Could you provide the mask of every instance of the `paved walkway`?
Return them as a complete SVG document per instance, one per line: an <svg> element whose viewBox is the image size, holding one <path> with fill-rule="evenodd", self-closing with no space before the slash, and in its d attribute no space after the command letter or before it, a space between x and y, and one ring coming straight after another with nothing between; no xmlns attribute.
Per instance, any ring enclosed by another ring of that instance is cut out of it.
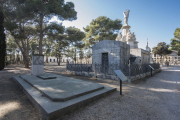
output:
<svg viewBox="0 0 180 120"><path fill-rule="evenodd" d="M117 87L118 91L103 98L83 108L63 117L60 119L67 120L106 120L141 120L139 119L146 120L180 120L180 66L171 66L169 67L163 67L163 71L151 77L135 82L131 84L123 84L123 96L119 96L119 83L115 81L109 80L98 80L90 79L86 77L67 75L68 76L80 79L99 83L115 87ZM7 120L11 119L16 120L22 119L33 120L38 120L42 118L40 114L28 100L25 95L19 87L12 79L12 75L23 74L30 74L30 69L19 68L23 66L15 66L13 67L9 67L4 71L0 71L0 119L4 119ZM45 71L59 73L63 73L65 66L56 67L56 69L54 65L53 67L47 66Z"/></svg>
<svg viewBox="0 0 180 120"><path fill-rule="evenodd" d="M119 86L116 84L107 84L118 88L118 92L106 97L105 99L101 99L101 100L79 111L77 111L67 116L66 120L70 119L74 120L79 119L96 119L103 120L101 119L116 120L158 120L180 120L180 66L172 66L168 67L163 67L163 71L157 74L156 74L152 77L147 78L143 80L138 81L131 84L123 84L123 96L119 96Z"/></svg>

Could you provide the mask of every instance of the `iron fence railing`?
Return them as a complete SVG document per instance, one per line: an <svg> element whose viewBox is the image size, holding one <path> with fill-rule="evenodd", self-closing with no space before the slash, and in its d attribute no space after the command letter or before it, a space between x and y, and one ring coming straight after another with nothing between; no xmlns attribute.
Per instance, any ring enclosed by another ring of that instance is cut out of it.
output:
<svg viewBox="0 0 180 120"><path fill-rule="evenodd" d="M93 68L94 72L96 72L98 74L115 75L116 75L114 71L115 70L121 70L127 77L128 75L128 66L123 65L123 66L118 65L120 64L111 64L105 65L99 64L95 64L94 66L94 70Z"/></svg>
<svg viewBox="0 0 180 120"><path fill-rule="evenodd" d="M67 64L66 66L66 70L72 71L83 72L93 72L93 69L92 64Z"/></svg>
<svg viewBox="0 0 180 120"><path fill-rule="evenodd" d="M153 67L155 70L160 68L160 64L156 63L152 64L144 64L138 65L140 64L134 64L130 65L130 71L131 69L130 75L133 76L141 74L148 72L152 71L151 70L151 67L150 69L149 65Z"/></svg>
<svg viewBox="0 0 180 120"><path fill-rule="evenodd" d="M152 69L148 66L151 65L154 69L158 69L160 68L160 64L156 63L152 63L154 64L135 64L127 65L111 64L104 65L102 64L93 64L95 65L91 64L67 64L66 66L66 70L80 72L95 72L95 74L100 74L111 75L115 75L114 70L120 70L127 76L133 76L141 74L148 72L152 71L150 70Z"/></svg>

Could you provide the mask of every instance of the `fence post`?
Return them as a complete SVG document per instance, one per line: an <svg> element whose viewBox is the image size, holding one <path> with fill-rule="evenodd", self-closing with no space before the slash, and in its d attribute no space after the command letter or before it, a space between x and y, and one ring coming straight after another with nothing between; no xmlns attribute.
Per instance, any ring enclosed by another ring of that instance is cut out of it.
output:
<svg viewBox="0 0 180 120"><path fill-rule="evenodd" d="M81 73L80 74L82 75L82 63L81 61L80 67L80 71Z"/></svg>
<svg viewBox="0 0 180 120"><path fill-rule="evenodd" d="M152 76L152 67L151 69L151 78Z"/></svg>
<svg viewBox="0 0 180 120"><path fill-rule="evenodd" d="M88 71L88 78L89 76L89 67L87 65Z"/></svg>
<svg viewBox="0 0 180 120"><path fill-rule="evenodd" d="M129 82L131 82L131 68L130 59L129 62Z"/></svg>
<svg viewBox="0 0 180 120"><path fill-rule="evenodd" d="M67 72L67 62L66 64L66 74Z"/></svg>
<svg viewBox="0 0 180 120"><path fill-rule="evenodd" d="M95 74L94 72L94 77L97 78L97 74L96 67L96 62L94 66L94 70Z"/></svg>
<svg viewBox="0 0 180 120"><path fill-rule="evenodd" d="M107 77L106 76L105 69L105 63L103 67L104 71L104 77L103 78Z"/></svg>
<svg viewBox="0 0 180 120"><path fill-rule="evenodd" d="M120 95L122 95L122 80L120 78Z"/></svg>

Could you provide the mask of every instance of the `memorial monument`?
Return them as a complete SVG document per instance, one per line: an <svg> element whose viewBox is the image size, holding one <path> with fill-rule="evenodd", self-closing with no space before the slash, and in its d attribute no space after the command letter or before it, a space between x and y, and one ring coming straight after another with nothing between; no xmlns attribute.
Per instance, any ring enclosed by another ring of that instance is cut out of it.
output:
<svg viewBox="0 0 180 120"><path fill-rule="evenodd" d="M138 41L136 41L136 37L134 33L135 32L131 33L130 28L132 28L128 25L128 21L129 15L130 10L125 10L127 11L123 12L124 18L124 24L121 29L122 29L122 35L119 31L117 38L116 36L116 41L121 41L126 43L130 45L130 48L138 48Z"/></svg>
<svg viewBox="0 0 180 120"><path fill-rule="evenodd" d="M129 46L130 44L130 53L131 57L136 57L135 61L133 62L137 64L150 63L150 53L148 45L148 44L147 42L146 50L139 48L138 47L138 41L136 41L136 37L135 33L130 31L130 27L131 28L128 24L128 22L129 14L130 10L125 10L127 11L123 12L124 18L124 24L121 29L122 29L122 35L120 31L119 31L118 35L115 40L118 41L120 41L128 44Z"/></svg>
<svg viewBox="0 0 180 120"><path fill-rule="evenodd" d="M34 54L32 57L32 65L31 74L34 75L40 75L44 73L44 55Z"/></svg>
<svg viewBox="0 0 180 120"><path fill-rule="evenodd" d="M136 41L136 37L135 33L130 31L130 27L131 28L128 24L128 21L130 10L125 10L127 11L123 12L124 18L124 24L121 29L122 29L122 35L120 31L119 32L115 40L103 40L98 43L95 44L92 48L92 63L95 64L102 64L103 66L106 64L113 64L115 63L120 65L121 66L128 63L129 60L133 60L129 58L131 58L132 57L137 59L132 59L135 61L130 61L136 64L150 63L150 52L146 50L139 48L138 47L138 41Z"/></svg>
<svg viewBox="0 0 180 120"><path fill-rule="evenodd" d="M23 90L23 92L27 95L29 99L38 110L42 113L43 119L48 120L52 120L57 119L65 114L67 114L86 105L91 103L98 99L103 97L108 94L114 91L116 91L116 88L114 88L107 86L91 82L81 80L50 73L44 73L44 56L42 55L33 55L32 60L32 66L31 75L23 75L13 76L13 78L19 85Z"/></svg>

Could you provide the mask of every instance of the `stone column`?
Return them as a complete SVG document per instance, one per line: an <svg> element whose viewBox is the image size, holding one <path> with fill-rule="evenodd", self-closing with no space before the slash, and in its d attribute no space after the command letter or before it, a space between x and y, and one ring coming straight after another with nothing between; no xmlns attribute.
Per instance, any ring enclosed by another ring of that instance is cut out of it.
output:
<svg viewBox="0 0 180 120"><path fill-rule="evenodd" d="M32 57L32 65L31 74L34 75L40 75L44 73L44 55L34 54Z"/></svg>

